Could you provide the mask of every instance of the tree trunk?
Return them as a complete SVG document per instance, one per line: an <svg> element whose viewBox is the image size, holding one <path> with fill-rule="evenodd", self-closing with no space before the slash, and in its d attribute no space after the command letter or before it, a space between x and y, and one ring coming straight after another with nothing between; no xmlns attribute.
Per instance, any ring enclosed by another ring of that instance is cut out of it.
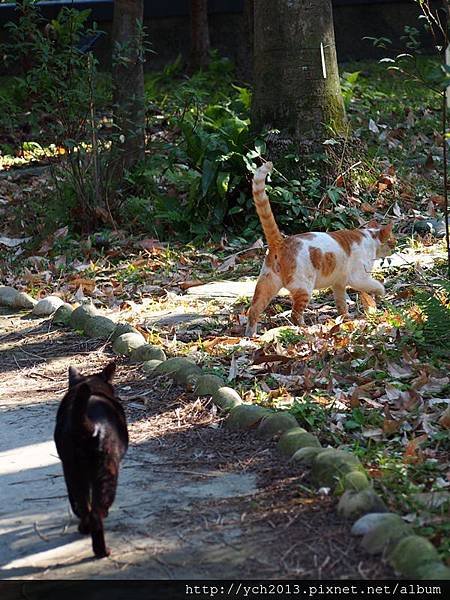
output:
<svg viewBox="0 0 450 600"><path fill-rule="evenodd" d="M331 135L329 127L338 132L342 130L345 123L345 112L340 87L336 53L331 0L256 0L254 11L254 90L252 117L255 129L274 128L279 130L297 145L318 145Z"/></svg>
<svg viewBox="0 0 450 600"><path fill-rule="evenodd" d="M191 31L191 51L189 69L192 72L208 65L209 60L210 40L208 20L208 0L191 0L190 5Z"/></svg>
<svg viewBox="0 0 450 600"><path fill-rule="evenodd" d="M118 140L116 145L119 156L117 174L121 178L123 172L144 158L145 142L145 104L143 63L144 59L143 34L143 16L144 0L115 0L114 5L113 30L113 58L112 73L113 89L114 121L117 128Z"/></svg>
<svg viewBox="0 0 450 600"><path fill-rule="evenodd" d="M244 0L244 31L245 37L246 59L243 69L244 75L248 82L253 82L253 59L254 37L254 8L255 0Z"/></svg>

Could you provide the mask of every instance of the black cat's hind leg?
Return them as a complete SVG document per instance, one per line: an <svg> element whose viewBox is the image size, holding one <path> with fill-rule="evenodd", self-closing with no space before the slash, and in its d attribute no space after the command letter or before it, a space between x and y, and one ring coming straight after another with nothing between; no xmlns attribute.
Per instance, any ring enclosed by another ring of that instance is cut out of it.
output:
<svg viewBox="0 0 450 600"><path fill-rule="evenodd" d="M90 505L90 485L87 476L81 474L71 465L63 464L63 468L70 504L73 512L80 520L78 528L79 533L85 535L90 534L90 522L89 517L91 508Z"/></svg>
<svg viewBox="0 0 450 600"><path fill-rule="evenodd" d="M97 477L93 485L92 503L92 507L90 519L92 540L94 554L99 558L109 556L110 552L105 543L103 521L108 516L108 511L114 500L116 491L118 476L118 467L114 464L109 464Z"/></svg>

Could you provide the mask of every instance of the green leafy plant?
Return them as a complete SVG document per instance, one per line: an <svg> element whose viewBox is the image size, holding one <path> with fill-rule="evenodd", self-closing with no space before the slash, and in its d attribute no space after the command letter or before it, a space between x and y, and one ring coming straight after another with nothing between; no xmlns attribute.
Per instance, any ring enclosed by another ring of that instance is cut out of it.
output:
<svg viewBox="0 0 450 600"><path fill-rule="evenodd" d="M442 354L448 354L448 349L450 345L450 283L443 281L431 291L417 291L414 298L417 303L424 313L425 321L422 329L425 344L435 353Z"/></svg>

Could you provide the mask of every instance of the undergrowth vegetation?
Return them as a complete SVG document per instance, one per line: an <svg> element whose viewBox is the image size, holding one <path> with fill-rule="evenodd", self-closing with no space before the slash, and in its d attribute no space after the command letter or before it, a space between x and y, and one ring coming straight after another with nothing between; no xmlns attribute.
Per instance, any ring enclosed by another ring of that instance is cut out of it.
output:
<svg viewBox="0 0 450 600"><path fill-rule="evenodd" d="M186 78L179 60L159 73L146 75L147 119L147 159L129 174L122 189L113 194L110 188L111 142L116 134L112 125L107 76L98 73L93 62L80 53L71 54L71 93L66 95L64 77L56 96L52 72L68 58L58 53L72 14L68 11L52 26L55 33L42 34L35 43L35 63L26 76L8 82L0 99L2 127L0 160L4 168L30 161L51 162L53 177L27 200L32 210L18 218L15 226L45 235L66 224L76 234L83 211L91 215L82 227L121 226L135 233L142 232L161 239L195 240L219 239L225 231L242 238L254 239L261 231L251 198L251 177L266 151L268 132L251 132L250 119L251 89L236 81L230 61L214 54L208 69ZM345 228L366 222L377 209L394 215L403 205L416 210L433 195L438 195L441 183L442 137L439 133L440 104L435 95L417 81L410 81L397 72L387 72L384 65L365 63L346 65L342 70L342 81L350 128L346 139L331 137L323 144L323 152L307 159L288 152L276 167L268 188L278 222L287 233L318 229ZM41 73L39 59L45 53L55 57L55 68ZM74 36L82 35L84 15L75 23ZM101 171L101 191L93 184L94 170ZM434 69L436 64L431 58L422 58L423 69ZM78 100L90 97L92 115ZM288 177L290 163L296 167L299 178ZM19 32L11 51L21 43ZM74 101L80 110L67 111ZM40 99L28 109L35 93ZM88 63L92 81L85 76ZM323 167L332 164L332 171Z"/></svg>

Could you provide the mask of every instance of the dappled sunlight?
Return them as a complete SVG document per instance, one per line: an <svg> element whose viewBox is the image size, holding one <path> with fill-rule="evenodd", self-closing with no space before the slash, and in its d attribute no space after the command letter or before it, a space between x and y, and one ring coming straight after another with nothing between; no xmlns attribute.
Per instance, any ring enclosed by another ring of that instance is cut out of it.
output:
<svg viewBox="0 0 450 600"><path fill-rule="evenodd" d="M10 474L18 473L59 463L59 459L56 453L56 449L53 440L24 446L3 452L0 452L0 476Z"/></svg>

